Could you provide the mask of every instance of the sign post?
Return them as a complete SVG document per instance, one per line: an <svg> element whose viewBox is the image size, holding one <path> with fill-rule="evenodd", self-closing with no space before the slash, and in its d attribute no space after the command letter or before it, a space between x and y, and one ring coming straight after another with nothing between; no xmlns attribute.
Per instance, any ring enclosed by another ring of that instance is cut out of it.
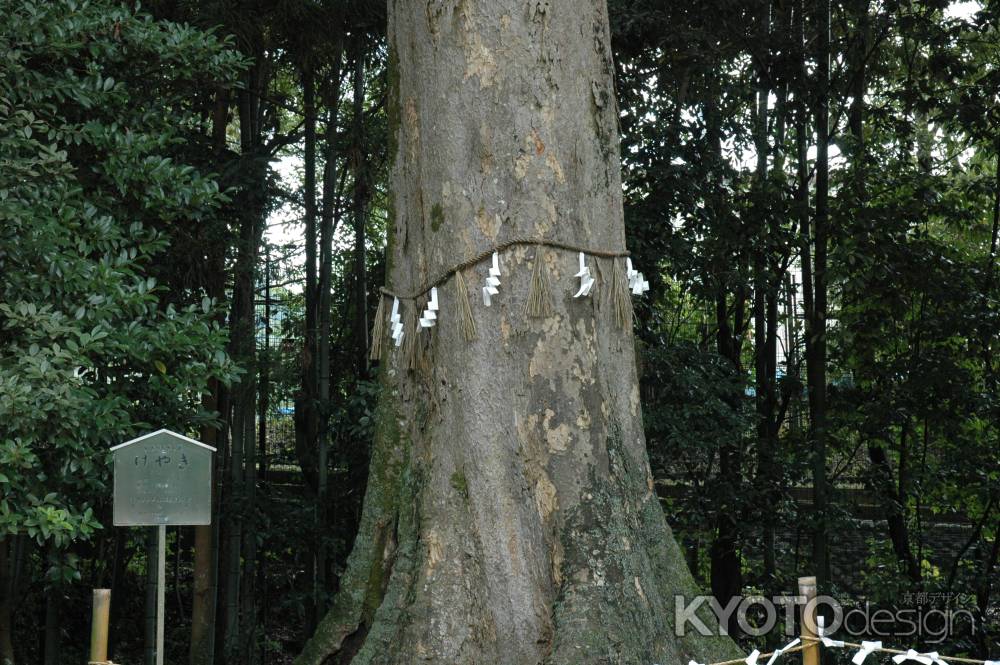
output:
<svg viewBox="0 0 1000 665"><path fill-rule="evenodd" d="M215 448L168 430L162 429L113 447L114 479L113 522L115 526L154 526L158 527L157 548L157 589L156 664L164 665L165 547L167 525L207 525L211 522L212 457Z"/></svg>

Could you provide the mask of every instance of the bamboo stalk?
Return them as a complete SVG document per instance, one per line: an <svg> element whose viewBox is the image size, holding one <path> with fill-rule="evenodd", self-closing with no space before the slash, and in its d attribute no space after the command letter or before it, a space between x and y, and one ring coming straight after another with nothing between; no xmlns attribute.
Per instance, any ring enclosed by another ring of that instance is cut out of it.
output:
<svg viewBox="0 0 1000 665"><path fill-rule="evenodd" d="M107 589L93 589L93 605L89 663L102 663L107 662L110 605L111 601L111 591Z"/></svg>
<svg viewBox="0 0 1000 665"><path fill-rule="evenodd" d="M802 653L802 665L820 665L820 652L819 643L815 640L818 636L817 605L815 601L817 593L817 581L815 576L798 577L798 585L799 595L805 597L805 603L802 607L802 614L800 636L804 646Z"/></svg>

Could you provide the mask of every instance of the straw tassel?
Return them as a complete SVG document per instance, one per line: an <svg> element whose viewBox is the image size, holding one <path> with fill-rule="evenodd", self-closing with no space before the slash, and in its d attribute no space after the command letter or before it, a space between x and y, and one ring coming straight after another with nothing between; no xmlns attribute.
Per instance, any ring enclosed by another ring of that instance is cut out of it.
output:
<svg viewBox="0 0 1000 665"><path fill-rule="evenodd" d="M385 303L386 297L380 290L379 295L379 302L373 323L372 334L372 339L369 358L373 361L376 361L380 359L385 331Z"/></svg>
<svg viewBox="0 0 1000 665"><path fill-rule="evenodd" d="M633 306L623 268L618 259L612 259L612 271L611 288L612 310L619 326L626 329L631 325L633 318Z"/></svg>
<svg viewBox="0 0 1000 665"><path fill-rule="evenodd" d="M409 316L407 320L402 349L404 362L407 369L413 370L417 368L417 363L418 347L420 343L418 339L417 316ZM413 304L414 311L416 309L416 302L414 299Z"/></svg>
<svg viewBox="0 0 1000 665"><path fill-rule="evenodd" d="M543 271L543 247L537 246L535 253L534 264L528 296L524 311L527 316L535 318L544 318L552 315L552 302L548 283Z"/></svg>
<svg viewBox="0 0 1000 665"><path fill-rule="evenodd" d="M476 339L477 335L477 331L471 308L465 281L461 270L456 270L455 277L456 294L457 298L462 331L466 341L470 342Z"/></svg>

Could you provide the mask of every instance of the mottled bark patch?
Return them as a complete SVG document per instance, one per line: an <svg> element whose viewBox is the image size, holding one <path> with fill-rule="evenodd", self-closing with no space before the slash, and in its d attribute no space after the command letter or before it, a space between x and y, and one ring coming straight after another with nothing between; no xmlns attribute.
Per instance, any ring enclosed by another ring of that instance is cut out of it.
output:
<svg viewBox="0 0 1000 665"><path fill-rule="evenodd" d="M442 205L439 203L435 203L432 207L430 216L431 222L431 227L432 231L438 231L444 222L444 213Z"/></svg>

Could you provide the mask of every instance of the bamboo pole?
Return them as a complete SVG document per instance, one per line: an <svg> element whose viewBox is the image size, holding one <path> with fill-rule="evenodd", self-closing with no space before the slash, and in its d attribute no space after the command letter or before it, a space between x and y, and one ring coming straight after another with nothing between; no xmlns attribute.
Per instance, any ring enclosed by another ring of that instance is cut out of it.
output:
<svg viewBox="0 0 1000 665"><path fill-rule="evenodd" d="M109 618L111 598L111 591L107 589L93 589L93 607L89 663L102 663L108 661L108 648Z"/></svg>
<svg viewBox="0 0 1000 665"><path fill-rule="evenodd" d="M798 587L799 595L805 598L802 612L800 634L803 643L802 656L802 665L820 665L820 644L815 640L818 636L817 623L817 605L815 601L817 593L817 582L815 576L798 577Z"/></svg>

